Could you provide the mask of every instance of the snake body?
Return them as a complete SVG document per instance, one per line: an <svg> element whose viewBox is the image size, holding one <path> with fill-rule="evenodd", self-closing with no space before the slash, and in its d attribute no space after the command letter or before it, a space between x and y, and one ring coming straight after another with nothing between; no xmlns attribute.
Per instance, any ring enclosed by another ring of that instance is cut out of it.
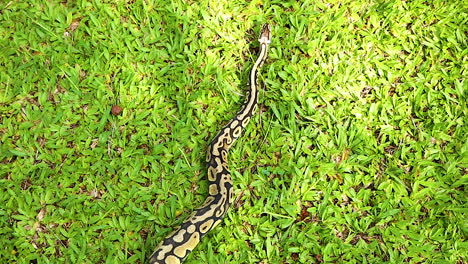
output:
<svg viewBox="0 0 468 264"><path fill-rule="evenodd" d="M242 108L232 120L225 126L220 131L214 138L208 147L207 156L207 164L208 170L207 174L209 183L209 195L202 206L194 211L190 217L186 220L170 235L165 238L159 245L150 257L149 263L153 264L157 263L174 264L182 263L188 255L208 232L219 224L233 201L233 186L227 162L227 155L229 150L249 122L257 107L258 96L257 81L257 73L267 56L268 47L271 40L271 30L269 25L263 25L259 38L260 46L259 55L250 72L249 79L249 87L248 96Z"/></svg>

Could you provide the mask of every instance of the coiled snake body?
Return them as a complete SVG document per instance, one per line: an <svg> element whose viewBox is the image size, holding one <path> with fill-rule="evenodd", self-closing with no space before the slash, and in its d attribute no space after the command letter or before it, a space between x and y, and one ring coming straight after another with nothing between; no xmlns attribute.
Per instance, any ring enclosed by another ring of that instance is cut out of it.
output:
<svg viewBox="0 0 468 264"><path fill-rule="evenodd" d="M190 217L184 222L170 235L163 240L152 254L149 261L150 264L158 263L173 264L182 263L188 255L208 232L219 224L233 201L233 197L232 182L227 163L227 157L228 151L249 122L257 107L258 95L257 82L257 73L267 56L267 51L271 38L271 30L269 25L263 25L259 38L260 46L259 56L257 59L250 72L249 79L249 91L247 99L242 109L215 137L209 145L207 154L209 190L209 195L202 206L194 211Z"/></svg>

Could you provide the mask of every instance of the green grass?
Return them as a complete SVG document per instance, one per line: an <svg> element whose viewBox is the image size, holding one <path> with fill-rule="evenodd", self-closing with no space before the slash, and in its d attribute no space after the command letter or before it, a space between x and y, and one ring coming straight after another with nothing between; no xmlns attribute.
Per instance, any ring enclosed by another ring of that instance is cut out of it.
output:
<svg viewBox="0 0 468 264"><path fill-rule="evenodd" d="M1 1L0 13L0 263L144 263L159 241L203 202L208 193L204 157L207 143L238 110L244 99L248 70L256 56L258 31L264 22L273 24L273 39L268 60L261 72L260 111L229 155L237 199L222 224L210 233L189 257L187 263L464 263L468 260L467 170L468 164L467 117L467 6L461 1L324 1L190 1L33 1ZM121 116L110 115L110 108L117 104L124 109Z"/></svg>

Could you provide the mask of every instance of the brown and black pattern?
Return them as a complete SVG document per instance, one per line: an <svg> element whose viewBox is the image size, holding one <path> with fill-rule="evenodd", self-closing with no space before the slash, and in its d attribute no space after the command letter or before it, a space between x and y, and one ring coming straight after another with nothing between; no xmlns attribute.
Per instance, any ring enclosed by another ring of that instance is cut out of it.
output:
<svg viewBox="0 0 468 264"><path fill-rule="evenodd" d="M269 25L264 25L259 38L260 46L260 51L259 56L251 70L249 78L249 90L248 97L241 111L220 131L209 145L207 154L209 191L209 195L203 205L192 213L193 214L170 235L163 240L150 257L149 264L157 263L174 264L182 263L188 255L208 232L220 223L230 206L233 200L232 179L228 168L227 159L228 151L249 122L257 107L258 96L257 81L257 73L267 56L268 47L271 40L271 29Z"/></svg>

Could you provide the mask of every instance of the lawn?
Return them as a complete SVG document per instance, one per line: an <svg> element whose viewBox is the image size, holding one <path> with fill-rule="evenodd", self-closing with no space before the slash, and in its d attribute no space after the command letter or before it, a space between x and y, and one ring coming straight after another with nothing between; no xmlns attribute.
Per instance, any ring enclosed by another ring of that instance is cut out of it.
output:
<svg viewBox="0 0 468 264"><path fill-rule="evenodd" d="M370 0L266 1L119 1L103 0L85 1L1 1L0 7L0 263L145 263L157 244L203 202L208 193L205 162L206 147L221 127L237 113L245 98L249 71L257 55L257 35L263 22L272 24L273 38L268 58L258 79L261 87L259 111L228 155L237 198L222 223L206 236L185 263L468 263L468 206L467 74L468 58L468 13L465 1L374 1ZM115 104L124 110L116 116L110 112Z"/></svg>

